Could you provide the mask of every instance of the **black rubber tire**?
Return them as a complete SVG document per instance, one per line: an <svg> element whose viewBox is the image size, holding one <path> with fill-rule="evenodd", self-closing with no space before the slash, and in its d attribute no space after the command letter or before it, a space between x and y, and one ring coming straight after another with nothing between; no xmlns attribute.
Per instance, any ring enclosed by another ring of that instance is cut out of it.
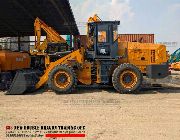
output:
<svg viewBox="0 0 180 140"><path fill-rule="evenodd" d="M63 94L72 93L75 89L77 85L77 78L76 74L73 69L73 68L70 67L70 66L63 64L65 65L59 65L54 68L49 74L48 83L49 88L57 93ZM70 77L70 84L65 88L60 88L55 85L54 80L54 75L58 72L60 71L65 71Z"/></svg>
<svg viewBox="0 0 180 140"><path fill-rule="evenodd" d="M142 84L143 78L141 71L135 66L131 64L125 63L123 64L122 64L115 69L112 76L112 82L114 87L118 92L122 94L125 93L136 93L140 89ZM122 73L123 72L127 70L129 70L135 73L137 78L137 81L135 85L131 88L125 88L122 84L121 82L120 84L120 76Z"/></svg>

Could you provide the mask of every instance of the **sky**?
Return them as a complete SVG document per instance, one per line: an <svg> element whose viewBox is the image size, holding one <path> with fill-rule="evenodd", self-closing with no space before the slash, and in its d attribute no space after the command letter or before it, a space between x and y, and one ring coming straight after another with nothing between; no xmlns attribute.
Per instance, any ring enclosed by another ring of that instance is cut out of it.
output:
<svg viewBox="0 0 180 140"><path fill-rule="evenodd" d="M174 52L176 49L180 47L180 0L69 0L79 29L81 34L86 34L85 28L85 24L90 16L97 14L103 20L120 20L121 23L119 27L119 34L131 33L140 34L140 33L155 34L155 42L167 42L171 43L176 42L178 43L167 48L170 53Z"/></svg>

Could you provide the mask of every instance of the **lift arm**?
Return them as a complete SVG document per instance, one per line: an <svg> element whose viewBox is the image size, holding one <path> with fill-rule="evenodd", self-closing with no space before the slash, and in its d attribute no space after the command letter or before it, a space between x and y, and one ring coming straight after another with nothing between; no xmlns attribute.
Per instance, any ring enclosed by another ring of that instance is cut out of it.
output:
<svg viewBox="0 0 180 140"><path fill-rule="evenodd" d="M48 26L48 25L38 18L37 17L34 23L35 38L35 42L34 51L30 54L34 53L32 54L37 53L42 53L45 49L46 51L47 45L48 42L61 43L66 43L66 40L59 35L54 29ZM43 42L41 45L41 29L45 31L47 35L47 37Z"/></svg>
<svg viewBox="0 0 180 140"><path fill-rule="evenodd" d="M97 22L102 21L98 15L96 13L93 17L89 17L88 22L88 23L93 22Z"/></svg>
<svg viewBox="0 0 180 140"><path fill-rule="evenodd" d="M84 48L81 48L61 58L54 62L51 62L49 66L45 71L44 75L40 77L40 79L38 83L36 85L36 89L40 88L42 86L47 82L49 74L52 70L53 69L58 65L64 64L68 64L68 62L73 61L71 60L78 62L79 64L83 64L84 62Z"/></svg>

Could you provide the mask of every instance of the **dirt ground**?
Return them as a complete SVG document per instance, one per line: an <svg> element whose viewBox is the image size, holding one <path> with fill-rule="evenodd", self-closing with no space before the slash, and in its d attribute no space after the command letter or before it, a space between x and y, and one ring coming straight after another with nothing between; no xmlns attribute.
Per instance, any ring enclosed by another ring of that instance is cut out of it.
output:
<svg viewBox="0 0 180 140"><path fill-rule="evenodd" d="M156 140L154 139L163 140L180 140L180 81L180 73L174 72L172 77L165 80L161 80L163 87L157 88L144 88L137 94L119 94L112 88L97 89L93 88L78 88L76 93L68 95L58 95L53 92L40 90L32 94L11 96L4 95L4 93L0 91L0 140L11 139L5 137L6 133L5 126L10 125L81 125L85 126L86 136L85 138L67 138L63 140L101 140ZM30 138L35 140L38 138Z"/></svg>

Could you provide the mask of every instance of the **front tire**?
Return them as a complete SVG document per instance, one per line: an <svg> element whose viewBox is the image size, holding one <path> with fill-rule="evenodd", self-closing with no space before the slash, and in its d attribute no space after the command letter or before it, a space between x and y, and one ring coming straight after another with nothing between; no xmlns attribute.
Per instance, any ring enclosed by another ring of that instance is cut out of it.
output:
<svg viewBox="0 0 180 140"><path fill-rule="evenodd" d="M135 66L131 64L122 64L116 68L113 73L112 78L113 85L116 90L120 93L132 93L136 92L140 89L143 79L141 71Z"/></svg>
<svg viewBox="0 0 180 140"><path fill-rule="evenodd" d="M57 93L63 94L65 93L69 93L73 92L73 91L75 88L77 84L77 78L75 73L73 69L67 65L59 65L55 67L49 74L48 84L49 88L56 92Z"/></svg>

